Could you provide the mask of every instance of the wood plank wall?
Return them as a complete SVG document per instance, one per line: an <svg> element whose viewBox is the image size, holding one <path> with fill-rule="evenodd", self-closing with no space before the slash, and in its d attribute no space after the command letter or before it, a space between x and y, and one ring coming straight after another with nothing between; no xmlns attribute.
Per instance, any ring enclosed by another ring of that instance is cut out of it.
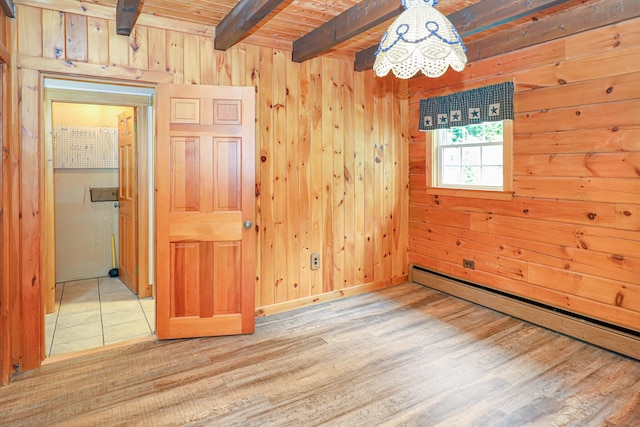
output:
<svg viewBox="0 0 640 427"><path fill-rule="evenodd" d="M255 86L257 99L256 203L257 207L258 257L255 300L259 316L406 281L408 270L407 249L408 207L408 84L390 78L377 79L372 72L354 73L352 61L320 57L298 65L290 60L291 52L241 43L227 52L213 51L213 38L201 34L137 25L129 38L115 35L115 21L101 14L90 15L95 6L88 5L85 15L17 4L17 48L21 82L22 137L20 159L22 171L20 185L21 234L13 238L22 255L20 282L24 314L19 323L39 331L34 312L41 312L38 283L42 266L38 255L41 247L41 184L37 178L41 167L38 113L40 84L37 69L49 69L82 76L85 69L104 78L145 78L166 74L174 83ZM41 337L23 335L23 342L14 344L14 357L21 357L25 368L39 364L39 360L23 356ZM310 271L310 253L320 251L322 269Z"/></svg>
<svg viewBox="0 0 640 427"><path fill-rule="evenodd" d="M636 19L472 64L462 73L448 73L441 79L416 78L410 81L410 194L409 261L444 274L464 279L640 332L640 83L640 20ZM427 194L430 152L426 147L425 134L418 132L419 100L503 81L514 81L516 86L514 132L514 196L512 202ZM462 258L475 259L476 270L462 269Z"/></svg>

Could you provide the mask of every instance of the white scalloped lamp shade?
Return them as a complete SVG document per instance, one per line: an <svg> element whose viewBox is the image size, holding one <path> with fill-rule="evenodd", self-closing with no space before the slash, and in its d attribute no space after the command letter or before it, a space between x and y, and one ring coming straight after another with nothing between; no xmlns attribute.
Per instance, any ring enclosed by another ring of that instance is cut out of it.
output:
<svg viewBox="0 0 640 427"><path fill-rule="evenodd" d="M435 78L444 74L450 65L455 71L463 71L467 62L464 44L451 22L442 14L431 6L438 2L431 0L406 0L403 4L406 9L393 23L384 35L380 43L373 68L376 74L381 77L386 76L391 69L396 77L407 80L421 70L428 77Z"/></svg>

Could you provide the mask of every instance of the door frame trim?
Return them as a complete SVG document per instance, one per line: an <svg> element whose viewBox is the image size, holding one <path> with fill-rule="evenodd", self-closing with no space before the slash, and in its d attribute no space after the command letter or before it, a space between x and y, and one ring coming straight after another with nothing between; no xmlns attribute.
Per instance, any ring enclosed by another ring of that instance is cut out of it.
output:
<svg viewBox="0 0 640 427"><path fill-rule="evenodd" d="M25 182L20 179L20 171L25 165L32 168L37 165L43 166L43 121L39 118L25 123L21 113L29 109L31 117L43 115L43 76L54 78L130 86L155 88L157 83L173 81L173 75L168 72L134 71L121 67L107 67L91 64L74 64L73 71L62 61L45 58L34 58L18 54L14 59L18 67L15 74L11 71L11 116L15 125L11 130L12 157L10 221L14 221L9 244L15 244L19 259L22 253L30 251L34 257L10 264L10 295L15 299L9 307L9 324L7 330L9 335L10 345L8 353L3 354L15 368L15 372L38 368L44 359L44 296L42 281L42 231L43 187L42 174L25 190ZM26 217L26 224L35 230L27 234L23 233L22 226L25 219L20 217L21 202L35 199L29 207L38 209L32 213L35 217ZM24 135L38 143L33 148L24 142ZM150 130L151 140L155 139L155 122ZM26 153L21 150L25 147L29 148ZM22 92L22 98L17 97Z"/></svg>
<svg viewBox="0 0 640 427"><path fill-rule="evenodd" d="M2 188L0 194L3 212L1 218L2 222L1 255L0 260L1 266L0 271L2 275L0 279L0 297L3 302L0 303L0 353L0 385L6 385L9 381L11 366L11 347L9 306L10 294L9 286L10 282L10 238L9 234L11 213L11 183L10 179L11 173L11 137L10 120L12 116L11 109L10 68L6 58L2 57L0 61L1 82L0 97L2 104L2 145L2 155L1 159L2 163L1 173Z"/></svg>

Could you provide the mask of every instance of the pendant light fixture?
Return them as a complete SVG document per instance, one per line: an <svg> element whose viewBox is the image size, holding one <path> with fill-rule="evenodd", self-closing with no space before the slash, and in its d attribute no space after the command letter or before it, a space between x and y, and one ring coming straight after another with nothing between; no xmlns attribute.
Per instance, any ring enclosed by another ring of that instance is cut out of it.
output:
<svg viewBox="0 0 640 427"><path fill-rule="evenodd" d="M376 74L381 77L387 75L391 69L397 78L408 79L420 70L428 77L435 78L443 75L449 66L457 71L462 71L467 61L466 50L461 38L451 22L441 13L433 8L439 0L400 0L406 10L396 19L383 36L376 54L376 59L373 67Z"/></svg>

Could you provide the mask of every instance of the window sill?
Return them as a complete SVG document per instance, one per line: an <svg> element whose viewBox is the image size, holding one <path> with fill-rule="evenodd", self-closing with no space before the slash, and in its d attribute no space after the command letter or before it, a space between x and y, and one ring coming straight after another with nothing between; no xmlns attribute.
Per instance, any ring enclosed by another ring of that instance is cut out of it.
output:
<svg viewBox="0 0 640 427"><path fill-rule="evenodd" d="M460 189L450 188L428 187L426 190L427 194L435 195L448 196L463 197L484 199L503 200L513 200L513 192L500 191L480 190Z"/></svg>

